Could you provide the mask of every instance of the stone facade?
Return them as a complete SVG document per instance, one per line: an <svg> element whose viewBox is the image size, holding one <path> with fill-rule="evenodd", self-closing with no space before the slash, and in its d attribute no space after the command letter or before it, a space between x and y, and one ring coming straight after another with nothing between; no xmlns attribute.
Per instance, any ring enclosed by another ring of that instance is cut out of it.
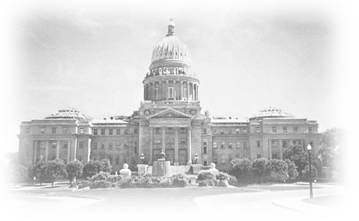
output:
<svg viewBox="0 0 359 221"><path fill-rule="evenodd" d="M81 113L75 109L64 109L43 119L22 122L19 138L19 159L26 164L33 164L40 160L49 160L59 158L66 161L79 160L85 163L91 160L109 158L115 170L120 170L122 163L128 163L132 169L139 163L141 154L145 157L145 161L151 165L162 149L172 165L185 165L192 162L197 153L199 164L208 165L213 162L217 164L217 169L228 170L232 158L246 158L253 159L262 157L283 159L283 149L289 146L297 144L305 147L308 143L312 144L314 153L319 144L318 125L316 121L311 121L304 118L296 118L276 108L271 107L250 118L245 119L216 117L210 117L208 112L203 114L199 99L199 82L192 68L189 50L175 35L173 22L171 22L166 36L155 48L152 54L152 61L148 72L143 80L144 90L144 97L139 109L133 112L132 116L115 116L102 120L95 120Z"/></svg>

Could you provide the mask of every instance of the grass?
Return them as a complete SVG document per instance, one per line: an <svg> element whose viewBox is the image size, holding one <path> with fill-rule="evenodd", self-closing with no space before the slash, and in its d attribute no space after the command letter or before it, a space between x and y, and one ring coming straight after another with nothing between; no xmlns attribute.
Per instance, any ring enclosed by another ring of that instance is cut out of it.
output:
<svg viewBox="0 0 359 221"><path fill-rule="evenodd" d="M324 206L332 208L344 210L350 206L356 206L357 198L357 194L355 193L351 193L353 194L348 194L329 196L324 196L316 197L313 199L312 200L308 199L303 200L304 202L311 203L317 205Z"/></svg>

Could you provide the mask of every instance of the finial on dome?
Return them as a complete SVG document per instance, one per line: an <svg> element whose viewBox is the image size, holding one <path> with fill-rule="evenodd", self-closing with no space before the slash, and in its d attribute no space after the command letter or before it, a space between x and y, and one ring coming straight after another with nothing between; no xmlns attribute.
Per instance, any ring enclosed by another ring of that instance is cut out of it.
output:
<svg viewBox="0 0 359 221"><path fill-rule="evenodd" d="M167 36L171 36L174 35L175 32L174 31L175 25L173 21L173 18L170 18L170 22L168 26L168 35L167 33L166 38Z"/></svg>

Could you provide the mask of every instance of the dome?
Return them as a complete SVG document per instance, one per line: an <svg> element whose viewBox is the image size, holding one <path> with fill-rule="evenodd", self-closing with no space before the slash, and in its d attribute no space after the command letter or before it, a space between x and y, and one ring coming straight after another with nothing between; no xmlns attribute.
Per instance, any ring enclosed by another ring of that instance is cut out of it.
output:
<svg viewBox="0 0 359 221"><path fill-rule="evenodd" d="M175 34L174 30L175 26L172 20L171 20L169 25L168 26L168 32L165 38L160 41L154 49L152 53L152 57L151 61L152 63L158 60L167 59L176 60L181 61L187 63L191 63L191 58L190 53L188 48Z"/></svg>
<svg viewBox="0 0 359 221"><path fill-rule="evenodd" d="M76 119L82 122L88 121L92 120L92 118L88 116L83 114L79 111L77 109L71 108L66 108L68 109L64 109L58 110L58 112L54 114L52 114L46 117L45 119Z"/></svg>
<svg viewBox="0 0 359 221"><path fill-rule="evenodd" d="M265 118L294 118L294 116L288 113L284 112L279 108L273 107L269 107L269 108L262 110L260 110L260 113L249 118L249 120L261 120Z"/></svg>

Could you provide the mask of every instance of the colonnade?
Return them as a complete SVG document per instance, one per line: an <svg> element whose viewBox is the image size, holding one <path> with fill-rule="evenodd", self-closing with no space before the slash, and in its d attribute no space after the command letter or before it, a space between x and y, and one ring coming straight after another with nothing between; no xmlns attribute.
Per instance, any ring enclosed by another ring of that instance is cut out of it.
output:
<svg viewBox="0 0 359 221"><path fill-rule="evenodd" d="M169 127L163 126L150 126L150 130L149 132L150 136L149 139L150 145L149 152L150 150L149 158L149 162L153 162L155 158L154 157L156 156L153 156L154 150L154 131L157 127L161 129L161 148L165 153L166 149L166 129ZM175 136L174 137L174 162L179 162L179 129L184 127L172 127L174 131ZM187 135L186 136L187 140L186 144L187 156L186 163L191 161L191 152L192 148L191 144L192 140L192 129L189 125L187 128L186 126L186 131Z"/></svg>
<svg viewBox="0 0 359 221"><path fill-rule="evenodd" d="M157 81L144 84L144 100L183 100L198 101L199 84L191 82L183 81L175 81L168 80L164 81Z"/></svg>

